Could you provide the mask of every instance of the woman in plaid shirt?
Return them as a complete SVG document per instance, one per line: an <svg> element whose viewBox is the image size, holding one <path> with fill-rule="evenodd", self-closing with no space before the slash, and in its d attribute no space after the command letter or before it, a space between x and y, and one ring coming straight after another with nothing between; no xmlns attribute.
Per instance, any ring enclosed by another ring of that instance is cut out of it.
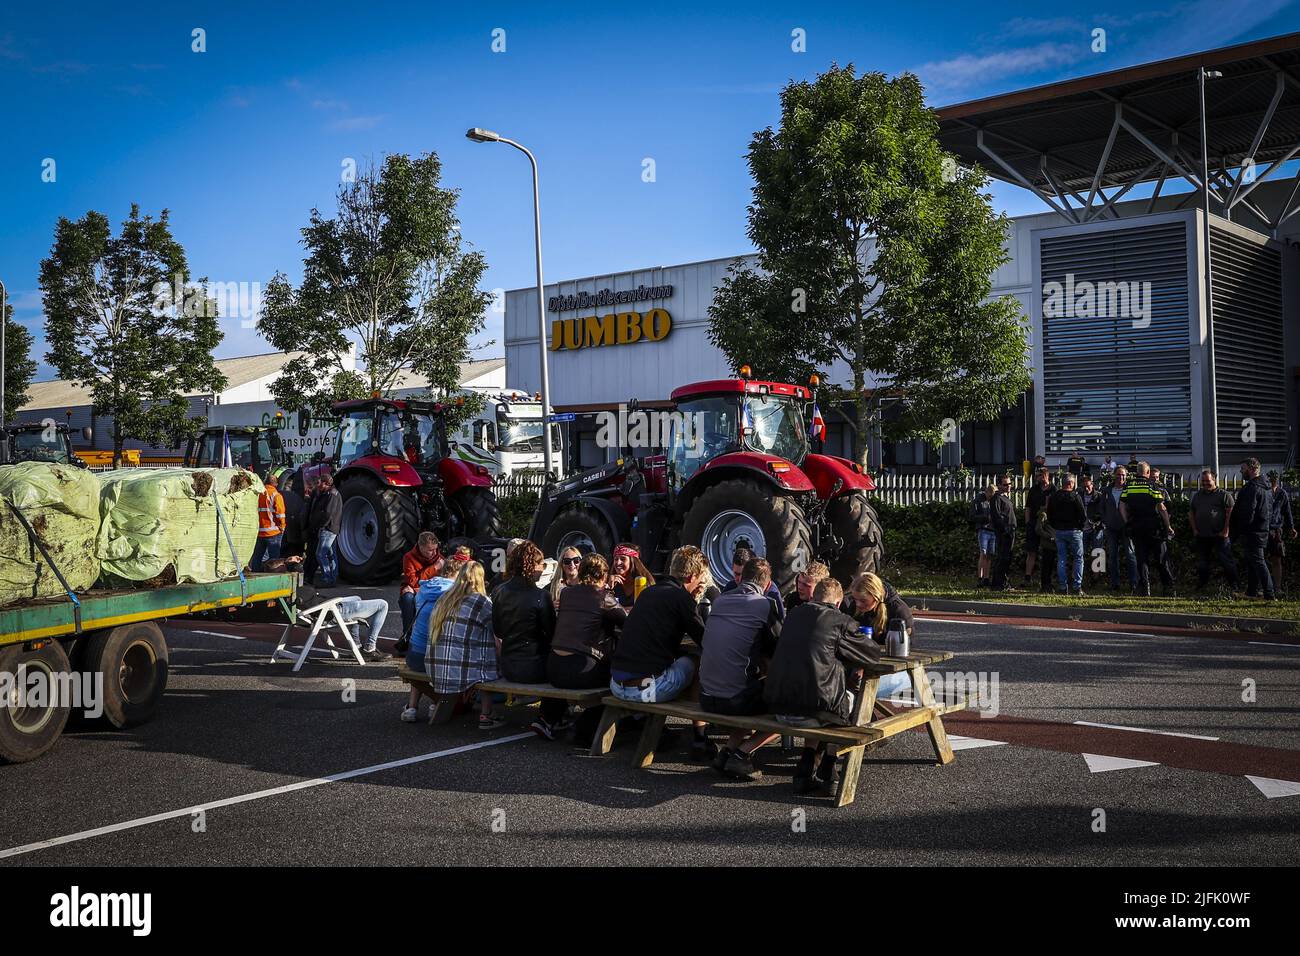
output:
<svg viewBox="0 0 1300 956"><path fill-rule="evenodd" d="M463 693L481 682L496 680L498 676L497 649L493 629L491 602L485 592L485 576L483 567L478 561L471 561L462 566L451 589L436 603L430 629L430 646L426 660L433 691L440 695L455 695ZM492 714L492 694L481 693L478 727L485 730L500 726L505 720Z"/></svg>

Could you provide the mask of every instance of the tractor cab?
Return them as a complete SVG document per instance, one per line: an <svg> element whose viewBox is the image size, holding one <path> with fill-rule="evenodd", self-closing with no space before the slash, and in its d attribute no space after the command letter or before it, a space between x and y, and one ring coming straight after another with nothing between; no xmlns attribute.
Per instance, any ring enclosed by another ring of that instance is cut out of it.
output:
<svg viewBox="0 0 1300 956"><path fill-rule="evenodd" d="M35 422L6 425L0 432L0 464L32 461L85 466L83 462L73 454L68 426L48 420L41 422ZM89 441L90 429L85 429L84 433Z"/></svg>
<svg viewBox="0 0 1300 956"><path fill-rule="evenodd" d="M335 467L340 468L372 456L399 459L418 473L436 472L440 461L448 456L449 448L441 406L430 402L374 399L336 403L333 408L340 416L338 440L335 444ZM393 465L380 465L387 470Z"/></svg>
<svg viewBox="0 0 1300 956"><path fill-rule="evenodd" d="M809 454L809 444L803 416L803 405L810 397L809 391L802 386L740 378L703 382L681 387L672 393L675 410L667 452L675 490L688 481L704 466L723 455L751 453L781 459L798 468Z"/></svg>
<svg viewBox="0 0 1300 956"><path fill-rule="evenodd" d="M292 464L292 455L284 450L277 426L209 426L189 441L185 455L186 466L204 468L237 467L252 471L264 480L268 475Z"/></svg>

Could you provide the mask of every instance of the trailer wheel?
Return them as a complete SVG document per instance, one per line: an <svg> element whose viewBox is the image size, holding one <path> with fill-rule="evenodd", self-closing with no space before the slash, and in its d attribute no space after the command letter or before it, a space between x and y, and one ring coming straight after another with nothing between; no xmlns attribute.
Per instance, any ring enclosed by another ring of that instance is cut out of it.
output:
<svg viewBox="0 0 1300 956"><path fill-rule="evenodd" d="M578 504L564 510L553 519L543 538L542 549L544 554L558 559L562 550L571 547L577 548L583 556L593 553L611 555L615 542L613 532L603 517L592 508Z"/></svg>
<svg viewBox="0 0 1300 956"><path fill-rule="evenodd" d="M693 503L685 515L680 536L681 543L695 545L706 555L714 581L720 586L732 578L731 558L737 546L747 546L770 563L773 581L784 594L797 576L812 560L811 534L803 509L792 499L745 479L728 479L704 490Z"/></svg>
<svg viewBox="0 0 1300 956"><path fill-rule="evenodd" d="M168 673L168 649L161 630L155 622L145 621L94 632L86 640L84 667L86 672L103 674L103 719L116 728L120 729L147 721L156 711L166 688Z"/></svg>
<svg viewBox="0 0 1300 956"><path fill-rule="evenodd" d="M827 513L834 534L843 541L843 546L831 563L831 573L847 587L859 571L879 572L883 557L883 533L878 515L869 502L865 492L857 491L834 499L828 506Z"/></svg>
<svg viewBox="0 0 1300 956"><path fill-rule="evenodd" d="M66 691L70 670L67 655L58 641L50 641L38 650L27 651L19 643L0 649L0 761L10 763L30 761L40 756L54 746L68 721L72 702ZM32 706L35 701L27 698L25 691L35 688L30 679L38 675L44 683L45 703L53 701L54 706Z"/></svg>

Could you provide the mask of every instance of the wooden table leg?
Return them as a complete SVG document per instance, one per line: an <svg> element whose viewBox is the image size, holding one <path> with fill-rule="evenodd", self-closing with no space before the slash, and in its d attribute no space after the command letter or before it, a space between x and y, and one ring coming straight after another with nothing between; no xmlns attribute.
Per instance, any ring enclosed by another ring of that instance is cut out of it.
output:
<svg viewBox="0 0 1300 956"><path fill-rule="evenodd" d="M950 763L954 757L941 717L937 713L926 725L928 733L938 761L941 765ZM919 665L909 670L915 698L921 706L934 707L936 703L930 685L923 668Z"/></svg>
<svg viewBox="0 0 1300 956"><path fill-rule="evenodd" d="M592 756L603 756L609 753L613 746L617 731L618 721L626 714L622 709L612 705L605 705L601 721L593 738L590 754Z"/></svg>
<svg viewBox="0 0 1300 956"><path fill-rule="evenodd" d="M664 728L667 716L658 714L648 714L633 759L633 768L642 769L649 767L653 761L655 752Z"/></svg>
<svg viewBox="0 0 1300 956"><path fill-rule="evenodd" d="M860 771L865 749L862 745L851 748L847 754L845 765L842 771L838 796L836 806L841 807L848 805L854 801L859 780Z"/></svg>

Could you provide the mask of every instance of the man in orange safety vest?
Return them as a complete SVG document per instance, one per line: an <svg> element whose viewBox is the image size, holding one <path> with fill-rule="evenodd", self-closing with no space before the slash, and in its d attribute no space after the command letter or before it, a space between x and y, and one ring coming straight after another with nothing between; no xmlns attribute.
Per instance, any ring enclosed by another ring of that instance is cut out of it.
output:
<svg viewBox="0 0 1300 956"><path fill-rule="evenodd" d="M278 478L274 475L269 475L265 482L265 490L259 497L258 513L259 517L259 533L250 565L251 571L261 571L263 562L279 557L286 524L285 502L283 497L278 490Z"/></svg>

